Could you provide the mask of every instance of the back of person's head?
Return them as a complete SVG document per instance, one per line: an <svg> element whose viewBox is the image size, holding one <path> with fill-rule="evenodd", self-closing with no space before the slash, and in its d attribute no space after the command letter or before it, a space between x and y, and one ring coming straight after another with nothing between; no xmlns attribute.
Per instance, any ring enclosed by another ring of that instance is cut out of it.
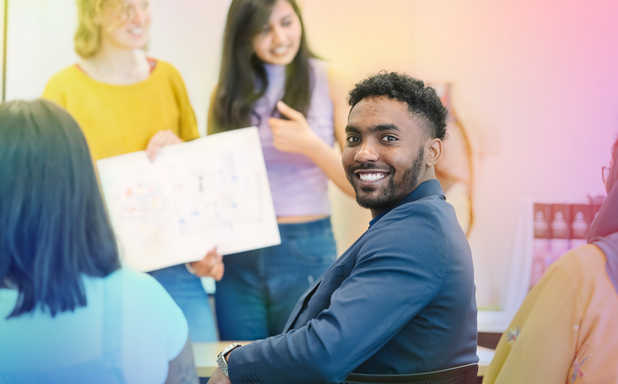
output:
<svg viewBox="0 0 618 384"><path fill-rule="evenodd" d="M286 81L283 101L295 109L305 113L309 105L311 92L310 65L309 59L314 56L308 45L305 33L305 29L300 9L295 0L232 0L228 11L224 33L222 55L219 78L215 98L214 112L218 130L224 130L240 128L249 123L250 112L253 105L265 92L268 85L268 80L264 65L254 52L253 39L267 27L273 8L278 1L288 2L298 17L301 28L301 38L298 51L291 63L286 66Z"/></svg>
<svg viewBox="0 0 618 384"><path fill-rule="evenodd" d="M86 305L86 298L81 274L103 278L119 267L118 251L101 196L88 147L78 124L66 111L48 100L13 101L0 105L0 286L18 289L18 300L10 316L18 316L38 308L49 311L51 315Z"/></svg>
<svg viewBox="0 0 618 384"><path fill-rule="evenodd" d="M613 142L609 168L609 173L605 182L607 196L590 227L587 236L588 242L593 242L601 238L609 235L618 232L618 138Z"/></svg>
<svg viewBox="0 0 618 384"><path fill-rule="evenodd" d="M93 56L99 52L101 45L101 28L100 23L96 20L100 19L104 7L111 6L119 6L123 5L123 0L76 0L78 15L78 25L74 37L74 50L81 58L88 58Z"/></svg>
<svg viewBox="0 0 618 384"><path fill-rule="evenodd" d="M407 75L393 72L381 72L355 85L354 89L349 93L349 103L352 108L363 99L373 97L378 97L383 96L403 102L407 103L410 112L424 117L430 124L430 137L443 140L446 133L446 123L447 111L433 88L425 86L424 82Z"/></svg>
<svg viewBox="0 0 618 384"><path fill-rule="evenodd" d="M609 167L609 174L606 183L606 187L608 194L609 194L616 184L616 181L618 181L618 137L614 142L612 148L612 152L611 159Z"/></svg>

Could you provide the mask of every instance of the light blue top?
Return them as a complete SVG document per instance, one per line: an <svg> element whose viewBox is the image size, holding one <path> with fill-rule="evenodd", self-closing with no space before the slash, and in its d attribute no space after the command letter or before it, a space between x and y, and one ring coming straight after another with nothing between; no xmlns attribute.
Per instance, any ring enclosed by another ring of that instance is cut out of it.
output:
<svg viewBox="0 0 618 384"><path fill-rule="evenodd" d="M83 277L88 306L79 308L72 312L64 312L53 317L41 310L6 319L16 303L17 291L10 289L0 289L0 383L163 383L167 377L168 363L176 357L185 345L188 335L187 323L181 311L160 285L150 276L122 268L105 278Z"/></svg>
<svg viewBox="0 0 618 384"><path fill-rule="evenodd" d="M269 84L264 96L255 103L251 116L252 125L258 126L276 216L293 216L330 214L330 207L328 199L328 179L321 169L306 156L279 151L273 145L272 133L267 121L271 117L281 117L276 108L276 103L283 98L285 85L285 67L276 65L265 65ZM311 74L311 95L310 104L306 117L310 127L322 140L330 146L334 144L333 107L330 97L327 74L323 63L312 58L310 62Z"/></svg>

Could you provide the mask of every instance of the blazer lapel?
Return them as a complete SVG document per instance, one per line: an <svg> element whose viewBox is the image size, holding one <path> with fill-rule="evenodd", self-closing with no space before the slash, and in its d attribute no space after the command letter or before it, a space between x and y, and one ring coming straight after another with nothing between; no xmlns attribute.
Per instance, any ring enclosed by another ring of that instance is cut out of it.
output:
<svg viewBox="0 0 618 384"><path fill-rule="evenodd" d="M308 302L326 276L330 277L329 271L351 262L348 258L356 256L356 251L353 251L361 240L366 235L367 231L366 231L354 242L352 246L341 255L322 276L318 281L305 292L297 302L288 319L284 328L283 332L286 332L292 329L301 312L305 309Z"/></svg>
<svg viewBox="0 0 618 384"><path fill-rule="evenodd" d="M314 283L314 285L309 288L301 297L297 302L288 319L285 326L283 331L284 333L288 331L292 328L294 324L301 312L305 307L307 303L320 284L322 280L320 279Z"/></svg>

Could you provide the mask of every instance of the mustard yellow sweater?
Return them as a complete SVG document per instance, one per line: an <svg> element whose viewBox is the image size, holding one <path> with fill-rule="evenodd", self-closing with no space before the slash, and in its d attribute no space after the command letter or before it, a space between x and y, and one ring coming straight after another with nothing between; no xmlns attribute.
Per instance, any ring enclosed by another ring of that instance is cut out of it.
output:
<svg viewBox="0 0 618 384"><path fill-rule="evenodd" d="M184 83L178 71L169 63L159 60L147 80L129 85L112 85L94 80L75 65L66 68L57 73L49 80L43 93L43 97L55 102L69 111L82 128L91 151L94 160L137 151L144 150L153 135L162 130L171 130L183 140L191 140L199 137L195 116L188 97Z"/></svg>
<svg viewBox="0 0 618 384"><path fill-rule="evenodd" d="M606 256L596 245L584 245L568 252L552 265L541 280L530 292L499 342L494 358L484 377L483 384L593 384L618 383L618 296L606 271Z"/></svg>

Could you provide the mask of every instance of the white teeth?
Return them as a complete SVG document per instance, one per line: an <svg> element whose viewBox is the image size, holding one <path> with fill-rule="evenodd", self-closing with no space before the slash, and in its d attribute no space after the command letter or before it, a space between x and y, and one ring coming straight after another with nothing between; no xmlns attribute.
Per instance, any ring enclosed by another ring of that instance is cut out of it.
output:
<svg viewBox="0 0 618 384"><path fill-rule="evenodd" d="M360 172L359 177L362 181L376 181L384 178L386 174L382 173L361 173Z"/></svg>
<svg viewBox="0 0 618 384"><path fill-rule="evenodd" d="M129 29L128 32L134 35L141 35L143 31L142 28L131 28L133 29Z"/></svg>
<svg viewBox="0 0 618 384"><path fill-rule="evenodd" d="M286 53L288 49L288 47L286 46L281 46L274 49L273 48L273 53L277 55L282 55Z"/></svg>

